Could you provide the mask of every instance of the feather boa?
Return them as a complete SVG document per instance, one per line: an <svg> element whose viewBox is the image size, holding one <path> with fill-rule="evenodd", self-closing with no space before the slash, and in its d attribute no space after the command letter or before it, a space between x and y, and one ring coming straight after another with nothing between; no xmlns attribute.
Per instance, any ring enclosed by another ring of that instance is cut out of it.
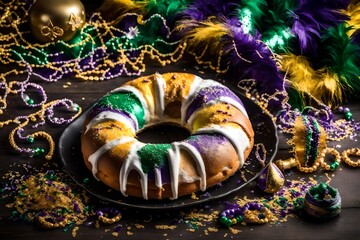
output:
<svg viewBox="0 0 360 240"><path fill-rule="evenodd" d="M259 40L259 36L252 36L244 32L240 24L235 21L227 23L228 28L231 29L231 39L228 39L224 48L228 55L228 61L230 65L230 68L238 79L256 79L257 89L261 92L266 92L272 94L275 92L284 90L283 82L283 78L277 67L274 54L271 51L263 42Z"/></svg>
<svg viewBox="0 0 360 240"><path fill-rule="evenodd" d="M345 94L360 90L360 72L359 68L360 52L359 46L352 43L347 34L350 28L345 27L343 23L337 26L329 29L321 40L322 45L321 52L322 52L320 62L322 63L318 69L314 70L309 61L303 56L296 56L292 54L284 55L282 59L282 70L289 73L289 78L292 86L301 93L309 93L319 100L330 106L338 106L343 100Z"/></svg>
<svg viewBox="0 0 360 240"><path fill-rule="evenodd" d="M214 0L210 1L206 0L196 0L191 4L190 4L186 10L184 10L183 14L183 18L188 19L192 19L198 21L205 20L210 17L215 16L229 17L235 14L235 10L238 5L237 1L231 0L227 1L219 0Z"/></svg>
<svg viewBox="0 0 360 240"><path fill-rule="evenodd" d="M308 93L327 104L335 106L341 103L346 95L359 90L360 63L359 59L360 53L360 3L347 0L284 0L244 0L240 1L232 0L228 1L186 0L175 1L167 0L145 0L141 1L121 0L105 0L102 10L118 17L129 12L135 12L145 17L154 14L159 14L166 18L167 23L173 28L176 38L187 43L187 51L192 52L199 64L207 64L214 69L213 64L217 61L223 66L229 66L230 72L240 79L255 79L259 91L267 93L284 90L284 73L288 77L290 86L300 93ZM283 58L279 69L273 52L281 54ZM153 26L149 26L149 32L162 34ZM144 34L147 39L149 34ZM214 56L220 56L217 60Z"/></svg>
<svg viewBox="0 0 360 240"><path fill-rule="evenodd" d="M348 33L349 37L351 37L355 35L355 32L359 30L360 28L360 2L356 2L358 3L350 3L347 9L342 11L342 12L348 16L348 20L346 22L347 26L351 28L349 30Z"/></svg>
<svg viewBox="0 0 360 240"><path fill-rule="evenodd" d="M336 74L341 82L341 85L344 90L352 91L356 90L356 91L360 90L360 82L359 78L360 74L359 66L360 62L360 47L354 44L348 36L348 32L351 28L347 27L342 23L335 27L328 29L321 42L322 47L322 56L321 61L324 66L328 66L330 70Z"/></svg>
<svg viewBox="0 0 360 240"><path fill-rule="evenodd" d="M193 50L200 49L200 54L204 48L208 48L207 55L219 54L219 53L224 47L223 41L223 37L230 34L230 30L226 28L226 26L215 18L211 18L205 21L197 21L192 19L188 20L180 20L176 30L182 33L183 38L186 42L189 49Z"/></svg>
<svg viewBox="0 0 360 240"><path fill-rule="evenodd" d="M268 1L267 9L266 14L261 21L259 25L259 31L261 34L262 41L268 45L273 51L278 52L282 52L286 50L286 46L288 45L288 41L291 37L290 30L291 15L289 13L293 11L296 6L295 0L284 0L286 1L278 0Z"/></svg>
<svg viewBox="0 0 360 240"><path fill-rule="evenodd" d="M111 22L115 25L121 21L125 13L132 13L143 14L145 11L145 7L147 3L147 1L135 1L137 2L130 0L104 0L104 1L98 10L106 21Z"/></svg>
<svg viewBox="0 0 360 240"><path fill-rule="evenodd" d="M335 73L329 73L328 69L323 68L318 70L314 70L307 59L303 56L297 56L292 54L282 55L282 70L286 72L290 80L291 87L298 91L304 100L304 95L310 94L310 95L319 100L327 103L332 104L341 102L342 98L342 92L340 87L340 83L339 79ZM306 105L303 101L301 105ZM298 106L292 106L295 107L300 107Z"/></svg>
<svg viewBox="0 0 360 240"><path fill-rule="evenodd" d="M302 0L296 9L293 13L294 22L292 28L292 32L297 38L299 43L300 53L305 54L312 55L317 54L318 45L322 31L330 27L338 25L341 22L347 19L347 15L343 13L339 10L346 8L350 1L344 0L336 0L330 1L322 0L316 1L306 0Z"/></svg>

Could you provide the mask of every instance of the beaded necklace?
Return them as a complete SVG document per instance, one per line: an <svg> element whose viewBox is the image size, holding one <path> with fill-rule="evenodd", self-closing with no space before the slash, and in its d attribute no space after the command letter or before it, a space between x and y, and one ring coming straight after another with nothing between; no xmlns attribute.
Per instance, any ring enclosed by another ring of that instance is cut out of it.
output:
<svg viewBox="0 0 360 240"><path fill-rule="evenodd" d="M12 66L12 70L0 74L0 88L2 92L0 99L0 115L7 109L8 95L19 94L26 106L30 108L39 107L39 111L29 115L6 120L0 123L0 127L26 119L39 121L34 128L44 124L45 114L50 123L67 124L80 113L77 104L68 99L64 99L48 103L45 92L41 85L30 81L31 76L39 77L43 81L54 82L68 76L91 81L109 80L121 76L138 76L146 70L145 61L149 58L163 66L177 62L182 59L185 52L193 56L197 63L219 74L230 73L240 73L245 70L251 72L250 76L261 76L252 70L253 66L266 66L272 69L274 76L270 80L277 79L276 84L262 84L259 79L239 79L238 87L245 91L246 96L253 100L279 124L279 129L292 134L297 116L311 116L307 137L306 149L303 168L312 163L320 151L317 147L317 130L321 126L327 134L327 140L338 141L354 135L360 128L359 123L352 120L351 111L345 111L346 119L334 121L333 114L330 108L309 94L318 107L309 106L300 112L289 105L285 84L289 81L287 71L282 80L278 68L283 69L282 57L278 50L286 48L283 41L291 37L285 34L277 36L276 41L268 34L263 40L254 32L255 20L249 7L242 9L238 20L230 19L223 22L216 18L217 12L207 22L204 15L199 19L181 22L174 29L168 15L155 12L151 14L128 12L121 15L116 21L105 21L100 13L93 13L77 37L68 42L60 41L42 44L31 42L30 31L26 29L28 14L33 2L32 0L26 1L13 0L5 3L0 3L0 29L7 33L0 37L0 62ZM199 30L210 30L215 33L220 31L222 38L213 37L220 42L214 46L204 40L204 47L199 51L194 39ZM29 124L25 121L15 129L10 138L11 145L18 151L34 156L44 151L38 149L20 148L16 143L15 135L22 139L20 132ZM52 113L54 108L67 104L67 108L79 111L73 117L67 120L54 118ZM25 81L10 81L11 76L26 74ZM186 9L183 13L187 16L196 15L196 11L206 11ZM50 135L42 132L37 138L41 136L50 143L52 139ZM38 93L37 101L27 93L31 89ZM151 32L149 26L156 25L156 29ZM162 34L155 34L156 30L161 30ZM186 27L186 23L191 23L190 27ZM34 139L34 135L25 138ZM126 27L119 27L123 22ZM242 27L242 20L246 26ZM243 51L243 47L250 48Z"/></svg>

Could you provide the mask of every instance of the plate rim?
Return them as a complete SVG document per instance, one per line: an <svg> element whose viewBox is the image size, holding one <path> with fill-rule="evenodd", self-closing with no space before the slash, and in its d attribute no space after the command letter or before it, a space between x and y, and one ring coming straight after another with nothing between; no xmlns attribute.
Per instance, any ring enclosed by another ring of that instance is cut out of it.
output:
<svg viewBox="0 0 360 240"><path fill-rule="evenodd" d="M63 130L59 139L58 149L58 153L59 159L62 165L62 169L74 182L85 190L90 194L100 200L110 203L116 204L125 207L140 209L151 210L158 210L175 209L193 206L220 199L240 190L242 188L257 178L263 170L265 168L271 163L272 163L277 154L279 142L279 136L276 125L269 114L264 111L261 107L252 100L244 95L243 93L236 89L234 90L232 89L238 96L242 101L245 99L258 107L261 114L269 118L274 130L273 133L276 140L272 154L269 158L268 163L261 168L258 172L244 183L239 186L232 189L224 193L221 193L217 195L212 195L211 197L201 198L196 201L188 202L184 204L180 204L174 205L175 204L168 205L165 203L161 206L145 205L148 200L144 200L144 204L133 204L126 202L119 201L102 195L92 190L85 186L85 184L79 181L76 176L73 176L72 171L69 169L62 152L64 139L73 126L71 124L78 120L85 114L90 110L94 103L89 105L86 110L81 113L78 117ZM190 197L190 195L186 195L173 200L163 199L172 203L179 201L183 197ZM125 198L138 200L140 198L132 197L128 197L122 196ZM109 187L103 183L105 186L114 191L117 191ZM226 180L223 182L221 182L226 184ZM234 177L235 173L234 175L229 178Z"/></svg>

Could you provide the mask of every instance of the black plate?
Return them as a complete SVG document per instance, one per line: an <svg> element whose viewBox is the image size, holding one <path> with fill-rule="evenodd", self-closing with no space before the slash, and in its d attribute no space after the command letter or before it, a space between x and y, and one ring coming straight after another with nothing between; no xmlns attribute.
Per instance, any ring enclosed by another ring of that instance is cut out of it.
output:
<svg viewBox="0 0 360 240"><path fill-rule="evenodd" d="M196 192L196 198L189 196L184 196L174 200L144 200L140 198L130 197L125 197L119 192L110 188L100 181L95 180L91 173L86 167L83 161L80 144L81 129L89 109L83 113L65 129L60 138L59 143L59 153L64 169L71 177L74 181L85 189L91 194L105 201L129 207L134 207L144 209L166 209L197 205L212 200L218 199L237 191L243 187L248 183L256 179L264 167L272 161L277 152L278 138L276 127L270 116L264 113L259 106L249 99L238 93L247 110L255 132L255 144L262 144L266 151L266 157L264 160L264 165L259 162L256 158L256 147L254 147L250 155L243 168L235 173L232 177L220 184L210 188L203 192Z"/></svg>

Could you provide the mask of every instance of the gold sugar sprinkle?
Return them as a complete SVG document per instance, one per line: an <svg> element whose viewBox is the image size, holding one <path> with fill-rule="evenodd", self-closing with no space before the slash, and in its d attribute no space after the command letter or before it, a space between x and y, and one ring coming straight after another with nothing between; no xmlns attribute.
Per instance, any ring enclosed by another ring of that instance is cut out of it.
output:
<svg viewBox="0 0 360 240"><path fill-rule="evenodd" d="M194 192L191 194L191 198L195 200L198 200L200 198L198 197L197 196Z"/></svg>
<svg viewBox="0 0 360 240"><path fill-rule="evenodd" d="M210 232L218 232L218 228L213 227L209 227L207 230Z"/></svg>
<svg viewBox="0 0 360 240"><path fill-rule="evenodd" d="M140 224L135 224L135 227L139 229L141 229L145 228L145 226Z"/></svg>
<svg viewBox="0 0 360 240"><path fill-rule="evenodd" d="M174 225L155 225L155 228L158 229L162 229L163 230L168 229L172 230L178 227Z"/></svg>
<svg viewBox="0 0 360 240"><path fill-rule="evenodd" d="M229 228L233 235L234 234L238 234L243 231L241 231L241 230L233 228L234 227L231 227Z"/></svg>
<svg viewBox="0 0 360 240"><path fill-rule="evenodd" d="M77 226L73 228L72 233L72 237L76 237L77 233L77 232L79 228L78 226Z"/></svg>
<svg viewBox="0 0 360 240"><path fill-rule="evenodd" d="M99 228L100 226L99 222L97 221L95 224L95 228Z"/></svg>

